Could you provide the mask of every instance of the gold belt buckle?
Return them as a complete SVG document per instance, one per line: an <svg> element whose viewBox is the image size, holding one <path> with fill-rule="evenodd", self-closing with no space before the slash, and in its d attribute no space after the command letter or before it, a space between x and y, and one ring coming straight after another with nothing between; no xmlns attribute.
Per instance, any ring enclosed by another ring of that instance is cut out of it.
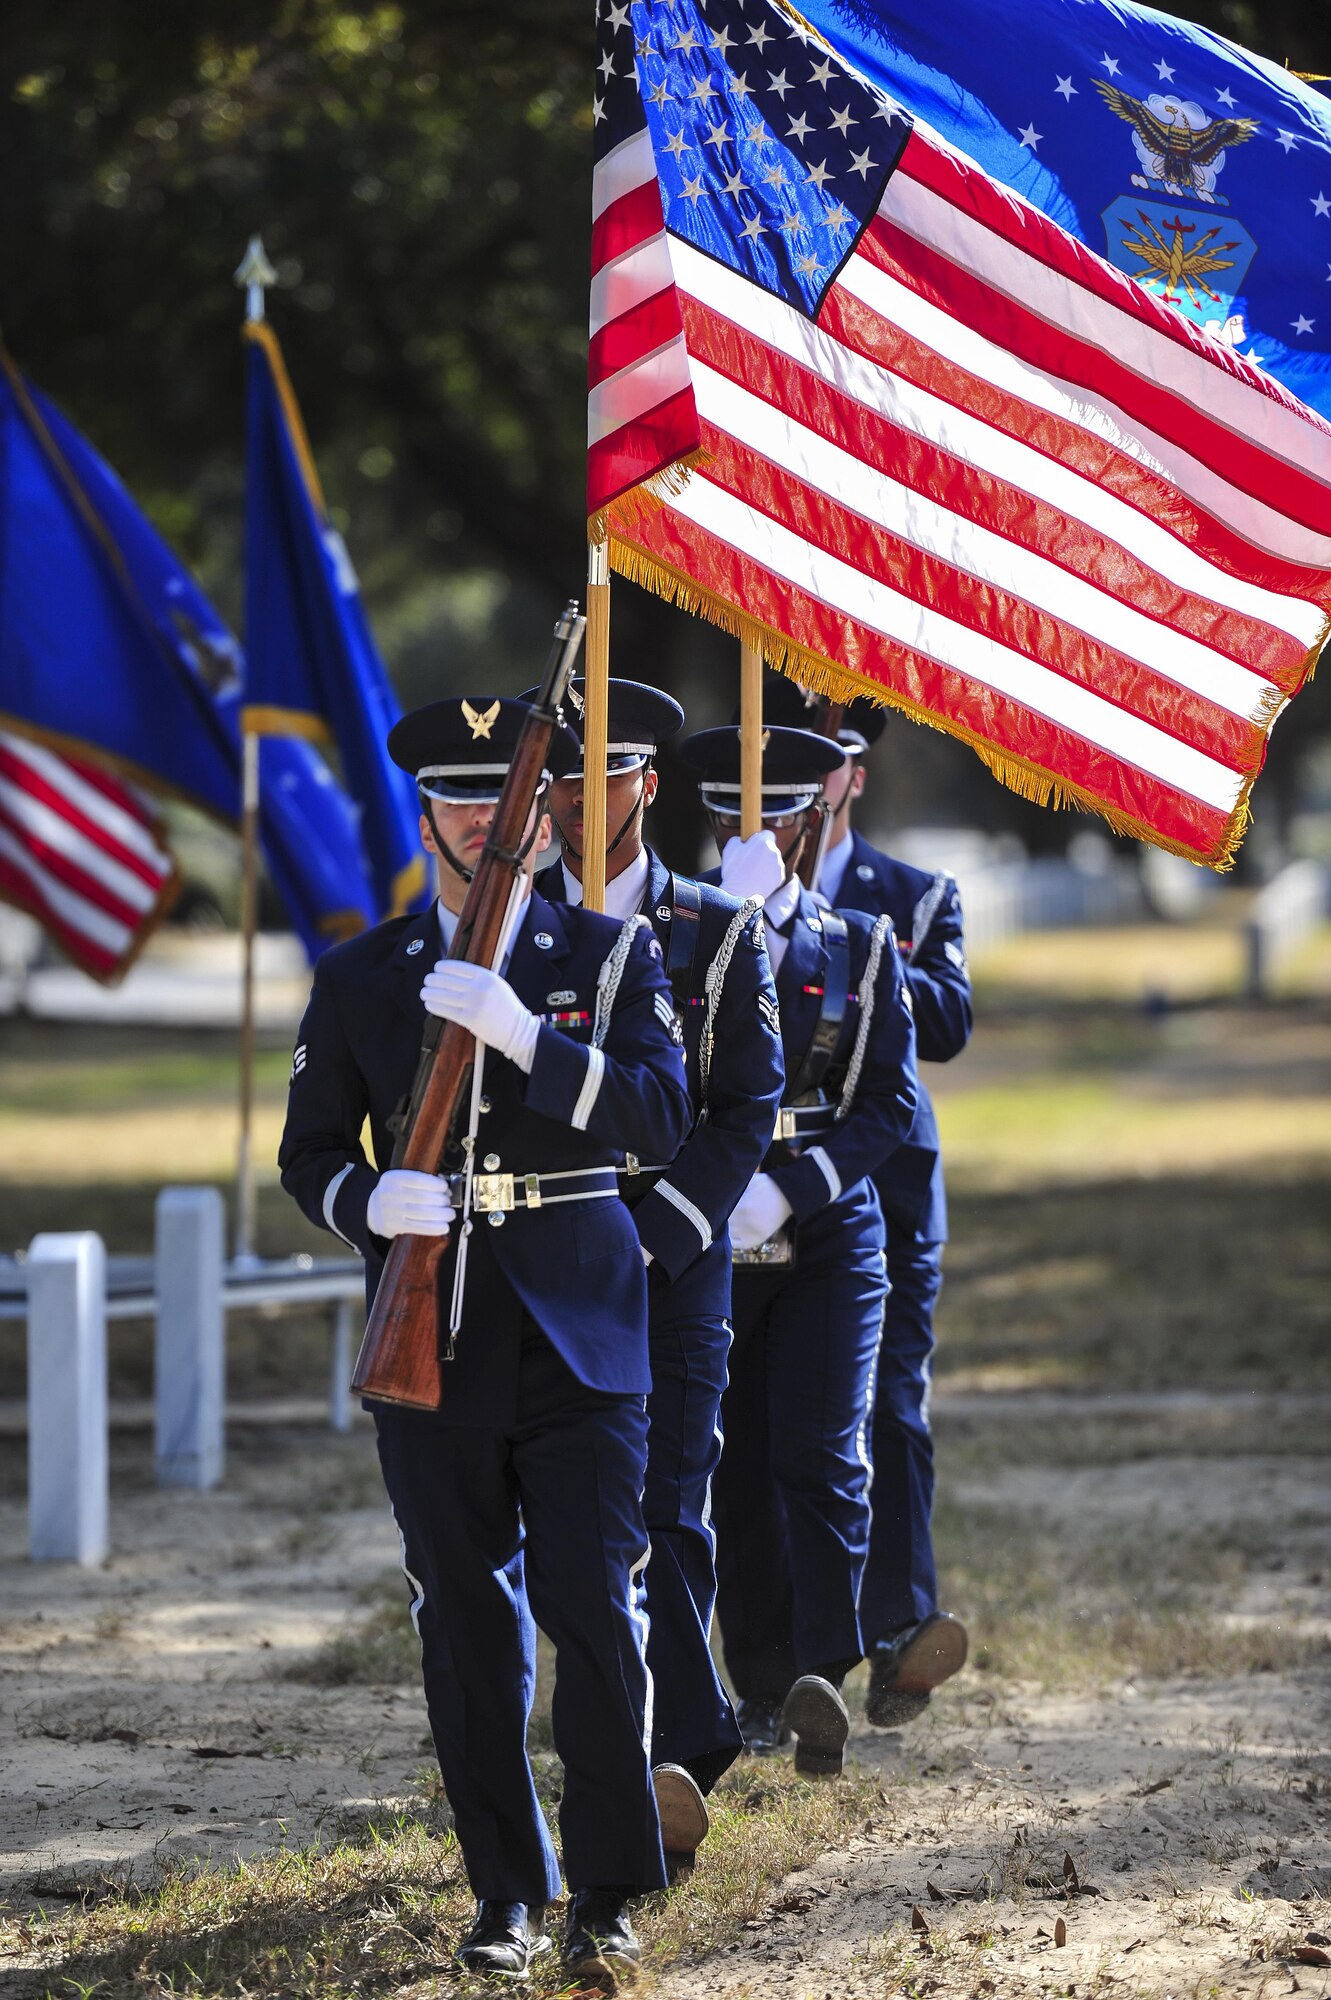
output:
<svg viewBox="0 0 1331 2000"><path fill-rule="evenodd" d="M786 1141L794 1139L798 1134L798 1125L795 1109L786 1107L779 1110L775 1137L779 1140Z"/></svg>
<svg viewBox="0 0 1331 2000"><path fill-rule="evenodd" d="M483 1213L515 1210L514 1176L510 1173L483 1173L474 1175L472 1183L472 1204L476 1212Z"/></svg>

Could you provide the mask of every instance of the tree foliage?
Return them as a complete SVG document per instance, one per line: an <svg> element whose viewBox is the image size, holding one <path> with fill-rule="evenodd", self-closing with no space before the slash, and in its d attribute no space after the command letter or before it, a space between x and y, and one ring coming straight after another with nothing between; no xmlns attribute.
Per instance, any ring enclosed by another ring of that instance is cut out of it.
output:
<svg viewBox="0 0 1331 2000"><path fill-rule="evenodd" d="M590 149L590 0L434 0L350 7L335 0L40 0L9 0L0 34L0 225L8 251L4 333L11 350L96 442L237 619L242 461L240 299L230 277L250 233L261 229L281 280L270 300L336 513L350 522L352 547L408 699L476 665L439 657L441 645L485 642L506 676L542 642L547 609L579 586L585 559L582 503ZM627 590L616 592L616 666L686 690L730 657L726 642ZM1295 66L1330 68L1322 0L1197 0L1180 10ZM441 614L431 581L499 571L509 587L480 592L471 621ZM965 755L939 743L923 759L990 812L991 783ZM997 817L1043 831L1043 821L1004 799Z"/></svg>

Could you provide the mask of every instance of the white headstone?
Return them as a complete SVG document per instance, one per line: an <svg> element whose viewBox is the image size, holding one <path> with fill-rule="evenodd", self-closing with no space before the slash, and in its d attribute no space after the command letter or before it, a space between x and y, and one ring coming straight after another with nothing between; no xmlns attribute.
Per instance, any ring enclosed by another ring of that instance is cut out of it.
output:
<svg viewBox="0 0 1331 2000"><path fill-rule="evenodd" d="M156 1201L155 1465L158 1486L209 1489L221 1481L224 1465L225 1344L222 1289L225 1216L222 1195L212 1186L163 1188Z"/></svg>
<svg viewBox="0 0 1331 2000"><path fill-rule="evenodd" d="M105 1559L108 1546L109 1479L105 1297L106 1258L103 1240L93 1232L42 1233L31 1241L28 1258L29 1535L33 1561L71 1561L94 1567Z"/></svg>

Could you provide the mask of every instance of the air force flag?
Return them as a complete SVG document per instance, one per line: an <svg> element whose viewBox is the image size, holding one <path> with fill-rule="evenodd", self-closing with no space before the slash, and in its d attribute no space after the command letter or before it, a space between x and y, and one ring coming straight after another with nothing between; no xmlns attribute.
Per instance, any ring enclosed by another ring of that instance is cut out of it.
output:
<svg viewBox="0 0 1331 2000"><path fill-rule="evenodd" d="M952 0L944 9L923 0L800 0L801 11L836 50L985 168L1176 310L1262 368L1313 407L1331 416L1331 101L1291 73L1194 24L1125 0L1025 0L1019 21L987 0Z"/></svg>

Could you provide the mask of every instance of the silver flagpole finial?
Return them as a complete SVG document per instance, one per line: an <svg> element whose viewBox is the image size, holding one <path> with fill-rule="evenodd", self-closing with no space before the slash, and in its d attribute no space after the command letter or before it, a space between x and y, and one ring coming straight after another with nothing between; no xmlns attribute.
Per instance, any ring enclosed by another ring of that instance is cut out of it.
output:
<svg viewBox="0 0 1331 2000"><path fill-rule="evenodd" d="M277 273L266 255L261 235L255 234L250 239L244 256L234 275L235 283L247 289L247 317L253 321L262 321L265 317L265 290L277 281Z"/></svg>

